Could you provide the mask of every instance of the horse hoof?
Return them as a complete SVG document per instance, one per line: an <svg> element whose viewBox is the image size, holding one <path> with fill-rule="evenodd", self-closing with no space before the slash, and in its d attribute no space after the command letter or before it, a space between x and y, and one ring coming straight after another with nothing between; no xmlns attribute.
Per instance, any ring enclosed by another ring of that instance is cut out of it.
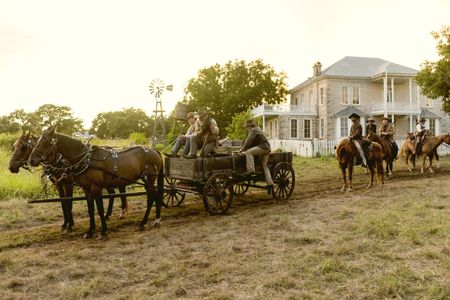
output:
<svg viewBox="0 0 450 300"><path fill-rule="evenodd" d="M341 187L341 192L345 192L345 187L343 187L342 189Z"/></svg>
<svg viewBox="0 0 450 300"><path fill-rule="evenodd" d="M63 232L65 234L69 234L73 232L73 229L71 227L67 227Z"/></svg>
<svg viewBox="0 0 450 300"><path fill-rule="evenodd" d="M144 231L145 230L145 226L141 224L141 225L138 226L138 230L140 231Z"/></svg>
<svg viewBox="0 0 450 300"><path fill-rule="evenodd" d="M370 184L367 186L367 190L368 189L372 188L372 184Z"/></svg>
<svg viewBox="0 0 450 300"><path fill-rule="evenodd" d="M106 240L108 238L106 234L99 234L99 235L96 240L101 241L102 240Z"/></svg>
<svg viewBox="0 0 450 300"><path fill-rule="evenodd" d="M89 239L93 238L93 234L89 232L88 232L84 234L83 238L85 239Z"/></svg>
<svg viewBox="0 0 450 300"><path fill-rule="evenodd" d="M348 188L346 192L352 192L352 189L350 188Z"/></svg>
<svg viewBox="0 0 450 300"><path fill-rule="evenodd" d="M125 216L122 214L120 214L119 217L119 219L124 219Z"/></svg>

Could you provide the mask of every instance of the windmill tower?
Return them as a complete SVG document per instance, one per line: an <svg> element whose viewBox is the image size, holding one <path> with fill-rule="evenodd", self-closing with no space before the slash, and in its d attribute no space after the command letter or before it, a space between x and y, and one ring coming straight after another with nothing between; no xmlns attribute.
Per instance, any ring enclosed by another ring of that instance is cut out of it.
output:
<svg viewBox="0 0 450 300"><path fill-rule="evenodd" d="M156 106L154 111L154 118L155 122L153 127L152 142L152 146L155 147L157 143L164 143L166 135L166 129L164 123L164 111L162 107L162 102L161 97L162 93L166 90L171 91L173 90L173 85L168 85L166 86L162 80L157 78L150 83L149 88L150 94L154 95L156 100Z"/></svg>

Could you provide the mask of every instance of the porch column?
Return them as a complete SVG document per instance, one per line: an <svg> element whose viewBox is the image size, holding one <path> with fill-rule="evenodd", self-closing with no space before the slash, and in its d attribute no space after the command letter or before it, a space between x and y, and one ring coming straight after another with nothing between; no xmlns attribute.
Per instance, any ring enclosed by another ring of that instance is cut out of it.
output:
<svg viewBox="0 0 450 300"><path fill-rule="evenodd" d="M263 128L262 129L264 133L265 131L265 116L263 113L262 118L262 126Z"/></svg>
<svg viewBox="0 0 450 300"><path fill-rule="evenodd" d="M394 79L392 76L391 81L391 95L392 99L391 97L391 101L394 105L395 100L394 91Z"/></svg>
<svg viewBox="0 0 450 300"><path fill-rule="evenodd" d="M409 127L409 131L412 132L413 132L413 116L411 113L409 116L409 124L410 122Z"/></svg>
<svg viewBox="0 0 450 300"><path fill-rule="evenodd" d="M409 81L409 95L410 109L412 108L412 78L410 78Z"/></svg>
<svg viewBox="0 0 450 300"><path fill-rule="evenodd" d="M417 101L418 117L418 119L420 119L420 115L421 109L420 111L421 106L420 101L420 88L418 85L416 91Z"/></svg>
<svg viewBox="0 0 450 300"><path fill-rule="evenodd" d="M384 109L384 117L387 117L387 74L385 71L385 77L383 79L383 93Z"/></svg>

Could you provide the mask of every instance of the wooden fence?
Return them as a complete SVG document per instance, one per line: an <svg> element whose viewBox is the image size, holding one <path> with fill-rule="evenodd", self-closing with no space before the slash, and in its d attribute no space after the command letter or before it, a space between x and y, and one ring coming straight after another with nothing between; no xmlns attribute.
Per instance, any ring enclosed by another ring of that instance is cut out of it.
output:
<svg viewBox="0 0 450 300"><path fill-rule="evenodd" d="M307 140L289 140L271 139L270 142L272 150L281 149L281 150L293 152L295 155L303 157L326 156L333 156L335 153L335 147L339 141L335 140L321 140L317 139ZM438 146L438 154L442 156L443 155L450 155L450 147L444 145ZM400 149L404 141L397 140L397 143Z"/></svg>

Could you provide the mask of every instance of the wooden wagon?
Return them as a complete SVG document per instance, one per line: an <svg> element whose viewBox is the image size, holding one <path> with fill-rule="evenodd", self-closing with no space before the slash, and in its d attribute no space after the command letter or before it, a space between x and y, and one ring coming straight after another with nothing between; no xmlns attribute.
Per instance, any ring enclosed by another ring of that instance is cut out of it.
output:
<svg viewBox="0 0 450 300"><path fill-rule="evenodd" d="M226 212L230 206L234 197L239 196L247 192L250 187L267 190L264 175L259 157L255 158L256 175L245 175L246 167L245 156L235 154L216 157L191 159L173 158L165 158L164 164L166 180L165 192L163 202L165 207L172 206L180 206L184 199L187 193L200 195L202 197L204 206L207 211L212 214L221 214ZM295 173L292 167L292 152L281 152L279 153L271 153L269 156L268 167L271 172L274 185L270 192L276 201L281 201L286 200L292 195L295 185Z"/></svg>

